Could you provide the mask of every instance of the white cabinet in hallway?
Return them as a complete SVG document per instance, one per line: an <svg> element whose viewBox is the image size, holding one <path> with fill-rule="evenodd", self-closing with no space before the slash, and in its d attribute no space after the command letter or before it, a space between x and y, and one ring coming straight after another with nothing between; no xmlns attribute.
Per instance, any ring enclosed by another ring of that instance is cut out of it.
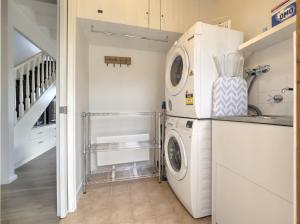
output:
<svg viewBox="0 0 300 224"><path fill-rule="evenodd" d="M37 157L56 146L56 125L54 124L50 124L52 125L47 125L33 128L30 134L30 137L24 146L23 145L22 151L18 152L18 153L15 159L15 167L17 168L25 164L33 159Z"/></svg>
<svg viewBox="0 0 300 224"><path fill-rule="evenodd" d="M88 1L84 0L78 0L77 12L77 16L81 18L123 24L166 31L182 33L184 32L194 23L199 20L200 15L200 2L197 0L125 0L92 0Z"/></svg>

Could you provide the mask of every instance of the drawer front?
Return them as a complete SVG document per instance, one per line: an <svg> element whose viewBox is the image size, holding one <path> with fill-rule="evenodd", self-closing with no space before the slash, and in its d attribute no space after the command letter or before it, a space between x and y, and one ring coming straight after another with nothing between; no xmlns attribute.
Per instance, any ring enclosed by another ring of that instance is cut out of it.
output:
<svg viewBox="0 0 300 224"><path fill-rule="evenodd" d="M54 125L49 127L50 138L53 137L57 138L56 137L57 133L56 126Z"/></svg>
<svg viewBox="0 0 300 224"><path fill-rule="evenodd" d="M45 126L46 127L33 128L31 132L31 139L35 139L43 137L48 135L49 133L49 127Z"/></svg>
<svg viewBox="0 0 300 224"><path fill-rule="evenodd" d="M49 143L49 138L48 136L44 136L39 138L38 138L31 141L32 145L32 147L37 148L37 147L41 149L45 147L48 147Z"/></svg>
<svg viewBox="0 0 300 224"><path fill-rule="evenodd" d="M249 181L245 178L240 176L221 166L216 166L216 188L215 223L222 224L293 224L293 204L273 194L269 191Z"/></svg>

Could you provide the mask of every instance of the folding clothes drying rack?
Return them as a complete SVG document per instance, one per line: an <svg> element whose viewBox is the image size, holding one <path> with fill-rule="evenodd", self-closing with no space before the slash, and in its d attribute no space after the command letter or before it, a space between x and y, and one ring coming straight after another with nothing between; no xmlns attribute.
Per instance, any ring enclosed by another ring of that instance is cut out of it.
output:
<svg viewBox="0 0 300 224"><path fill-rule="evenodd" d="M156 112L117 113L93 113L90 112L82 114L83 136L83 172L84 176L83 185L83 191L86 192L86 185L93 184L105 183L138 179L154 177L158 177L158 181L161 182L162 172L162 152L164 129L163 121L164 117L162 113ZM126 135L115 135L110 136L102 133L108 128L107 123L103 125L93 125L95 123L94 119L98 119L98 124L101 123L101 119L114 121L118 119L144 119L148 119L152 127L149 133L137 133Z"/></svg>

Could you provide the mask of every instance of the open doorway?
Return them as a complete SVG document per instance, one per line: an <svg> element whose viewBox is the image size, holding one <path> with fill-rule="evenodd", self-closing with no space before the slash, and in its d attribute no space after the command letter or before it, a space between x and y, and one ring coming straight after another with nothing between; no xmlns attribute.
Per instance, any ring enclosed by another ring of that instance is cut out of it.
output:
<svg viewBox="0 0 300 224"><path fill-rule="evenodd" d="M15 0L11 1L1 1L1 80L1 112L1 130L7 130L5 133L1 132L1 164L2 168L1 183L1 223L58 223L57 188L57 161L56 114L57 109L56 104L57 57L58 47L57 35L58 31L58 9L56 1L22 0Z"/></svg>

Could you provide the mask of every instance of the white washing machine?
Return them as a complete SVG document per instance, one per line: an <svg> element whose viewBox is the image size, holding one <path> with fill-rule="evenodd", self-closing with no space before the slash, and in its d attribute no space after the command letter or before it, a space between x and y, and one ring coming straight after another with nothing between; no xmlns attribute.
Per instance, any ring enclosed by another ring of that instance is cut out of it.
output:
<svg viewBox="0 0 300 224"><path fill-rule="evenodd" d="M164 147L165 153L167 178L170 185L178 198L194 218L199 218L211 215L211 121L209 120L185 119L187 118L168 117L166 123L166 131Z"/></svg>
<svg viewBox="0 0 300 224"><path fill-rule="evenodd" d="M243 34L240 32L199 22L194 25L176 42L174 44L168 53L167 57L165 81L166 85L166 93L167 114L173 116L193 118L211 118L212 98L212 87L213 81L218 77L216 67L213 60L213 56L218 56L222 54L234 52L243 41Z"/></svg>

